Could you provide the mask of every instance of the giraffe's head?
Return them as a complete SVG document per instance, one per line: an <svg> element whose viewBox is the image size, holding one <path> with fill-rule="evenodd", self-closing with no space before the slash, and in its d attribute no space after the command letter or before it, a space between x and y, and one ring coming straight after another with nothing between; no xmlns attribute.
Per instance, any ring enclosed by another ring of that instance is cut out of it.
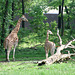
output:
<svg viewBox="0 0 75 75"><path fill-rule="evenodd" d="M24 21L28 21L26 17L23 15L22 15L21 19Z"/></svg>
<svg viewBox="0 0 75 75"><path fill-rule="evenodd" d="M47 30L48 34L53 34L49 29L48 32Z"/></svg>

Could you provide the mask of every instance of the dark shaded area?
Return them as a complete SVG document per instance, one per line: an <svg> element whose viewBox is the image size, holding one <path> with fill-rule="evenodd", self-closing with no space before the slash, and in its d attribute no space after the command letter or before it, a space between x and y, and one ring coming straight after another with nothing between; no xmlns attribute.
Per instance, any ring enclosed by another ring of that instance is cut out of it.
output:
<svg viewBox="0 0 75 75"><path fill-rule="evenodd" d="M41 62L43 63L39 63L38 66L41 66L45 64L45 62Z"/></svg>
<svg viewBox="0 0 75 75"><path fill-rule="evenodd" d="M3 20L2 24L1 37L1 47L3 45L5 34L5 22L8 10L8 0L6 0L5 9L5 11L3 11Z"/></svg>

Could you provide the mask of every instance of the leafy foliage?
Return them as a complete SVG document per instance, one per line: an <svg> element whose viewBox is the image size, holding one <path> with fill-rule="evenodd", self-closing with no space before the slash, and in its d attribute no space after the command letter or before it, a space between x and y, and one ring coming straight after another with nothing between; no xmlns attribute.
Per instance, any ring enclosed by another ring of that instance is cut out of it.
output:
<svg viewBox="0 0 75 75"><path fill-rule="evenodd" d="M66 24L65 27L68 28L68 23L69 21L70 27L71 30L73 26L74 28L75 22L74 24L75 19L74 15L75 17L75 2L71 1L71 2L67 4L68 9L67 7L68 12L69 13L64 15L64 20ZM67 21L68 18L70 20Z"/></svg>
<svg viewBox="0 0 75 75"><path fill-rule="evenodd" d="M43 35L41 34L43 33L40 34L41 30L43 32L45 32L45 30L47 30L49 26L49 24L48 23L44 23L44 21L48 18L42 13L45 11L42 11L46 8L44 7L40 4L39 4L35 6L34 5L29 14L29 16L33 18L30 20L31 27L33 31L38 33L39 36Z"/></svg>
<svg viewBox="0 0 75 75"><path fill-rule="evenodd" d="M51 31L52 31L56 30L57 26L57 25L56 21L54 21L50 23L51 25Z"/></svg>

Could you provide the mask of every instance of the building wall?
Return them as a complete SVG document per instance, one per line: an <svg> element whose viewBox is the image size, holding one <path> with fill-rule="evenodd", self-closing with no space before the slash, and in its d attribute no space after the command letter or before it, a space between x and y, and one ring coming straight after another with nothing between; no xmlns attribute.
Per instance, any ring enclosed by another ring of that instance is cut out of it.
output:
<svg viewBox="0 0 75 75"><path fill-rule="evenodd" d="M47 16L47 20L45 21L44 22L44 23L48 22L50 24L51 21L56 21L58 24L58 14L45 14L43 15ZM31 29L30 28L30 23L29 22L25 22L25 28ZM33 19L27 15L29 14L25 14L26 18L29 19Z"/></svg>

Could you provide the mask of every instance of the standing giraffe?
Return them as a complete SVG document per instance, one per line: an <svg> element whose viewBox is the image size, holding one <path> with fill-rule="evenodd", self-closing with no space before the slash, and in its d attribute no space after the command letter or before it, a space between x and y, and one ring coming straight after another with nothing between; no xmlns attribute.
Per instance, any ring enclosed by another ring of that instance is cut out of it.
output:
<svg viewBox="0 0 75 75"><path fill-rule="evenodd" d="M13 55L13 61L15 61L15 49L18 44L18 38L17 34L19 30L20 26L20 23L23 21L28 21L24 15L20 18L19 19L16 26L9 35L5 38L4 45L5 50L6 54L6 61L10 61L9 58L10 53L12 46L14 46ZM7 49L8 49L8 50L7 51Z"/></svg>
<svg viewBox="0 0 75 75"><path fill-rule="evenodd" d="M50 41L49 40L49 34L53 34L49 29L47 32L47 37L45 42L45 46L46 58L48 58L48 53L50 49L51 56L52 55L53 55L55 51L55 43L54 43Z"/></svg>

